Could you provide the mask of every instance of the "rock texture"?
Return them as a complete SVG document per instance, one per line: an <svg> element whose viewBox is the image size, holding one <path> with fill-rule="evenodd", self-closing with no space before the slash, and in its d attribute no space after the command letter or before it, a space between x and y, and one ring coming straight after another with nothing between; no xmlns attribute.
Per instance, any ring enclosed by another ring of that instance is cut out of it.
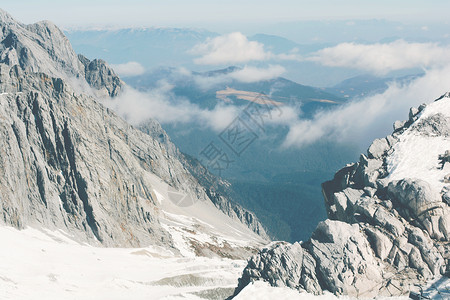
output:
<svg viewBox="0 0 450 300"><path fill-rule="evenodd" d="M202 187L205 193L197 193L196 198L198 201L209 200L220 210L233 219L237 220L245 225L264 239L270 240L263 226L255 215L232 200L233 196L232 192L230 188L230 183L210 173L198 160L193 157L183 153L171 142L170 138L157 121L153 120L149 120L138 127L141 131L151 136L165 146L168 155L176 158L181 162L184 167L198 182ZM191 185L191 183L179 182L183 185Z"/></svg>
<svg viewBox="0 0 450 300"><path fill-rule="evenodd" d="M323 183L323 191L328 216L327 220L319 224L309 240L301 244L276 243L251 258L240 279L236 294L249 283L258 280L264 280L275 286L286 286L318 295L326 290L338 295L347 295L363 298L404 295L417 288L416 284L425 285L427 281L449 272L449 232L450 228L449 187L446 183L444 166L438 166L438 158L442 159L445 155L436 155L430 158L431 164L425 166L424 170L437 177L414 171L414 164L421 164L421 156L431 156L430 146L413 144L421 138L442 148L448 146L445 138L450 134L448 115L439 112L446 108L439 107L428 110L424 105L411 109L408 120L394 123L394 133L386 138L374 140L366 155L362 154L359 162L348 165L336 173L333 180ZM419 151L417 160L411 163L410 170L414 177L394 178L396 173L414 151ZM450 96L443 95L437 104L450 107ZM409 143L407 151L401 154L401 143ZM404 155L395 161L393 154Z"/></svg>
<svg viewBox="0 0 450 300"><path fill-rule="evenodd" d="M169 248L173 246L172 237L160 221L165 217L154 187L162 182L176 190L184 190L204 201L211 201L211 189L203 187L186 167L195 168L189 165L156 122L145 131L134 128L98 102L94 96L116 96L120 91L122 82L102 60L90 60L75 54L67 39L57 27L47 21L29 25L20 24L4 12L0 11L0 147L0 223L21 228L28 226L60 229L92 244L110 246L132 246L161 245ZM264 232L257 219L237 218L263 236Z"/></svg>
<svg viewBox="0 0 450 300"><path fill-rule="evenodd" d="M1 26L0 39L0 59L2 78L3 81L10 69L16 67L27 73L44 73L50 77L59 78L71 83L72 87L79 93L89 93L89 86L93 88L92 92L97 96L114 96L118 94L123 84L123 83L107 65L104 61L100 60L89 61L87 58L77 55L72 48L70 42L60 29L50 22L44 21L29 25L22 24L14 20L10 15L5 12L0 10L0 22ZM15 92L20 90L20 85L3 85L3 92Z"/></svg>
<svg viewBox="0 0 450 300"><path fill-rule="evenodd" d="M122 81L120 79L108 65L105 61L99 59L95 59L91 61L82 55L79 54L78 57L84 68L83 70L85 79L90 86L112 97L118 96L123 85Z"/></svg>

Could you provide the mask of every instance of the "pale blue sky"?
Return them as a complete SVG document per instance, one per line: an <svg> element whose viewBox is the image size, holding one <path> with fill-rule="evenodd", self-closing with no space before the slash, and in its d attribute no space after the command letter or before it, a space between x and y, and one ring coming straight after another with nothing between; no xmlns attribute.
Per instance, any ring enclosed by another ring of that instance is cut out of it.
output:
<svg viewBox="0 0 450 300"><path fill-rule="evenodd" d="M9 12L16 18L25 23L29 23L44 19L50 20L62 27L100 25L133 26L188 26L205 27L209 24L228 24L243 23L270 23L286 21L382 18L392 20L425 22L434 21L445 21L450 10L450 0L433 0L429 1L415 0L280 0L273 1L261 0L228 0L224 1L186 0L145 1L139 0L119 1L115 0L103 1L94 1L82 0L78 1L24 0L2 0L0 7Z"/></svg>

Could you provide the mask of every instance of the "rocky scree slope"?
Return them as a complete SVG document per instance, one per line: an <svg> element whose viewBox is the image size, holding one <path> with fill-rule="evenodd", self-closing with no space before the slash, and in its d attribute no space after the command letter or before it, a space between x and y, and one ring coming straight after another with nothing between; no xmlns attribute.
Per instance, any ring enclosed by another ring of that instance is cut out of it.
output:
<svg viewBox="0 0 450 300"><path fill-rule="evenodd" d="M446 94L429 105L422 105L418 108L411 108L408 121L395 121L393 134L385 138L374 140L366 155L362 154L359 162L348 165L336 173L333 180L323 183L323 192L329 219L320 223L308 241L301 243L274 243L250 259L239 282L236 294L250 283L259 280L267 281L274 286L284 286L319 295L326 290L338 295L348 295L356 297L394 296L403 295L418 288L414 284L424 285L427 281L449 273L450 251L450 164L450 126L450 94Z"/></svg>
<svg viewBox="0 0 450 300"><path fill-rule="evenodd" d="M134 128L97 101L99 96L106 97L117 95L123 86L122 82L102 60L91 61L75 54L67 39L58 28L49 22L41 22L30 25L19 24L6 13L0 10L0 205L1 223L21 228L28 226L60 229L92 244L110 246L143 246L151 244L173 247L174 243L171 233L160 223L167 218L156 193L155 186L168 186L188 192L204 203L210 201L207 191L187 169L174 153L178 151L170 141L162 142L153 136ZM258 228L258 222L255 217L250 225ZM265 240L255 235L254 240ZM156 122L157 129L165 134ZM262 228L259 234L265 234Z"/></svg>

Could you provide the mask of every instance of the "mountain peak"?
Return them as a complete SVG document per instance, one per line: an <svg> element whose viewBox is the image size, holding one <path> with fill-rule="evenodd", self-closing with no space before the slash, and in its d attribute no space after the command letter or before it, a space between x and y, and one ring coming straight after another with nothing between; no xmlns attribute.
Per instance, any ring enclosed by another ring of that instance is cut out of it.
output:
<svg viewBox="0 0 450 300"><path fill-rule="evenodd" d="M438 101L445 98L450 98L450 91L448 92L447 92L441 96L436 99L435 101Z"/></svg>
<svg viewBox="0 0 450 300"><path fill-rule="evenodd" d="M3 23L11 24L12 23L18 23L9 13L0 8L0 22Z"/></svg>
<svg viewBox="0 0 450 300"><path fill-rule="evenodd" d="M138 246L157 245L189 255L212 255L208 247L216 250L215 255L245 257L264 241L264 231L254 216L238 205L232 205L224 195L215 191L213 186L202 185L188 169L187 162L168 138L158 139L165 132L154 124L145 132L130 125L100 103L98 93L91 93L92 87L101 92L101 96L117 96L123 83L105 61L98 59L91 60L75 53L67 39L53 23L45 21L29 25L0 22L0 94L0 214L1 223L19 228L31 226L63 230L73 235L76 240L109 246ZM194 207L184 208L178 201L187 195L187 204ZM185 237L180 241L174 241L180 233L189 232L191 238ZM199 236L205 234L212 237L205 242ZM199 230L206 222L211 229ZM230 235L230 226L237 233ZM186 231L187 226L194 226Z"/></svg>
<svg viewBox="0 0 450 300"><path fill-rule="evenodd" d="M52 77L60 78L71 81L75 80L79 82L80 87L78 92L86 93L89 89L85 88L89 86L93 87L95 95L110 96L116 96L124 84L108 65L103 61L95 61L95 71L97 75L93 75L93 70L86 68L85 60L81 60L75 52L66 36L56 25L49 21L42 21L28 25L24 25L17 22L6 12L1 11L0 25L2 28L0 48L1 57L0 62L4 67L8 66L10 68L17 66L22 72L44 73Z"/></svg>
<svg viewBox="0 0 450 300"><path fill-rule="evenodd" d="M276 286L286 286L316 294L326 290L355 297L398 296L409 293L414 286L424 286L430 281L449 273L450 231L450 143L450 93L446 93L434 102L410 109L408 120L395 122L393 134L374 141L367 151L367 155L361 154L360 161L349 165L337 172L334 179L322 184L328 219L319 224L309 240L303 244L284 245L276 244L262 251L250 260L239 282L238 292L249 283L262 279Z"/></svg>

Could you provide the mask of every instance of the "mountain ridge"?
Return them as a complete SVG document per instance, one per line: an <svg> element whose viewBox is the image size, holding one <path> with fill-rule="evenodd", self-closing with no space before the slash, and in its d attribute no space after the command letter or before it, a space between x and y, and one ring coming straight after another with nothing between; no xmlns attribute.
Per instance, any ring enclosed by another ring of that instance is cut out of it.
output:
<svg viewBox="0 0 450 300"><path fill-rule="evenodd" d="M450 144L447 138L450 131L449 120L450 99L448 92L433 103L410 109L408 120L395 122L393 135L375 140L365 154L361 154L360 161L346 166L335 174L333 179L322 184L328 219L320 222L308 241L301 243L274 243L251 258L240 279L235 296L250 283L260 280L268 282L272 286L289 287L304 292L319 294L328 291L338 295L369 298L380 296L388 297L406 295L413 291L420 294L420 286L426 286L429 281L449 274L450 244L450 210L448 199L449 185L446 163Z"/></svg>
<svg viewBox="0 0 450 300"><path fill-rule="evenodd" d="M220 210L221 206L213 204L206 191L179 160L178 149L167 139L162 141L133 127L99 102L119 95L124 84L103 60L90 60L74 52L68 40L56 26L47 21L26 25L16 22L6 12L2 12L2 30L0 48L0 118L1 154L0 163L0 195L2 210L1 223L21 228L32 226L63 230L72 234L78 240L99 246L134 247L152 244L168 247L172 251L195 251L200 255L230 255L234 257L245 257L268 238L262 226L255 217L245 219L246 213L254 216L236 204L233 210ZM207 220L213 224L222 222L242 233L242 239L248 239L248 246L229 234L220 226L198 230L179 240L173 238L183 229L193 226L173 219L189 217L189 213L195 224ZM193 208L180 208L172 197L175 193L191 195ZM199 240L199 234L207 234L217 239L206 242ZM165 134L157 122L151 121L157 135ZM216 247L217 251L197 251L195 247ZM223 246L222 239L229 242L227 248ZM222 201L229 203L230 199L223 197Z"/></svg>

